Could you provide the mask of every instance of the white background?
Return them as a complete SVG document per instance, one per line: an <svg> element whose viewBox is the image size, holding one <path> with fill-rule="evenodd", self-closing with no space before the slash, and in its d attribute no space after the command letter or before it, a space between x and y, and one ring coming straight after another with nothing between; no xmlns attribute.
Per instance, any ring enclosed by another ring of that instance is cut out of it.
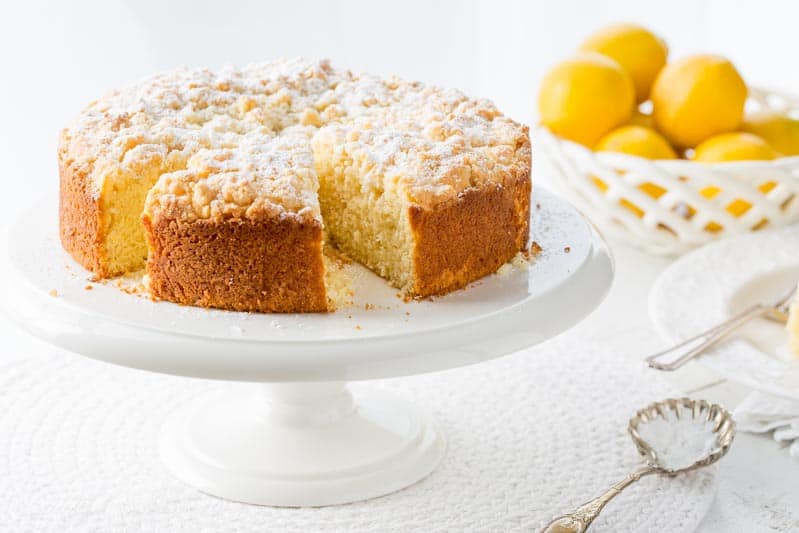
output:
<svg viewBox="0 0 799 533"><path fill-rule="evenodd" d="M696 52L716 52L731 57L749 83L799 93L799 49L796 45L799 2L771 0L740 2L717 0L629 0L597 1L555 0L524 2L520 0L427 2L420 0L385 2L352 1L200 2L158 0L56 3L0 0L0 161L2 172L0 227L43 192L58 190L55 154L58 131L90 100L149 74L183 64L217 66L227 63L240 64L287 56L329 57L335 65L458 87L471 95L491 98L515 120L534 122L537 83L550 65L568 56L586 34L608 22L624 21L642 22L667 39L673 58ZM766 438L740 435L722 470L718 498L701 531L730 531L799 530L799 492L795 481L799 467ZM650 282L668 262L619 248L619 274L611 296L593 318L570 334L601 340L597 331L625 346L619 353L636 364L647 350L660 347L650 331L646 315L646 296ZM673 378L684 392L733 405L747 392L693 366ZM0 320L0 355L20 356L50 349L26 339L4 320ZM546 175L534 174L536 183L546 182Z"/></svg>
<svg viewBox="0 0 799 533"><path fill-rule="evenodd" d="M183 65L216 67L228 63L241 64L288 56L329 57L336 65L457 87L471 95L492 98L507 114L520 121L533 122L538 81L551 65L569 55L589 32L609 22L634 21L648 26L667 39L674 57L702 51L725 54L737 64L748 82L799 92L799 62L795 42L799 3L787 0L731 1L716 0L610 1L545 0L445 1L405 0L390 2L358 0L319 1L295 0L268 2L229 0L222 2L147 0L111 0L104 2L44 2L33 0L0 0L0 152L4 189L17 198L57 187L55 149L58 132L85 104L113 88L119 88L153 72ZM20 206L17 201L0 211L0 223L7 222Z"/></svg>

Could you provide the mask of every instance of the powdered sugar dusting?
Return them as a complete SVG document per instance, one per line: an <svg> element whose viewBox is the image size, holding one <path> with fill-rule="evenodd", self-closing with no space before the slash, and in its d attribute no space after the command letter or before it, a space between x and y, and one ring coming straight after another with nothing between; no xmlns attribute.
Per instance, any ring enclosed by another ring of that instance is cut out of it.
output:
<svg viewBox="0 0 799 533"><path fill-rule="evenodd" d="M401 186L412 201L425 205L456 196L463 190L487 182L502 184L530 171L530 149L527 128L507 119L488 101L470 99L458 91L429 86L392 77L386 79L333 69L328 62L293 59L214 71L207 69L179 69L153 76L126 90L115 91L90 104L62 134L59 152L61 163L87 174L97 192L107 178L120 171L135 175L156 171L163 178L149 196L153 210L169 205L178 216L191 220L219 216L252 216L264 212L312 218L319 217L312 147L343 139L349 152L374 170L365 177L378 187Z"/></svg>
<svg viewBox="0 0 799 533"><path fill-rule="evenodd" d="M656 417L639 425L637 429L640 436L656 453L658 465L666 469L674 471L684 469L705 458L718 449L719 445L714 430L713 422L706 419L683 416L678 419L673 410L665 410L664 417Z"/></svg>

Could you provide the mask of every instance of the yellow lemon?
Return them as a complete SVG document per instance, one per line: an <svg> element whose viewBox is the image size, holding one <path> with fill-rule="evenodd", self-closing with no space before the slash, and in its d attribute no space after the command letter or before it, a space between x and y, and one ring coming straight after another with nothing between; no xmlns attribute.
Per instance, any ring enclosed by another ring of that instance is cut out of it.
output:
<svg viewBox="0 0 799 533"><path fill-rule="evenodd" d="M632 81L626 71L610 58L596 53L582 53L555 66L543 79L539 94L538 105L541 122L557 135L592 147L607 132L629 120L632 115L635 102L635 93Z"/></svg>
<svg viewBox="0 0 799 533"><path fill-rule="evenodd" d="M722 57L710 55L698 55L685 58L665 66L656 79L652 88L653 116L657 127L673 145L681 147L693 147L714 135L736 130L741 124L747 93L746 85L733 64Z"/></svg>
<svg viewBox="0 0 799 533"><path fill-rule="evenodd" d="M750 160L773 160L781 155L762 138L754 134L742 132L733 132L714 136L706 140L697 146L692 159L701 162L720 162Z"/></svg>
<svg viewBox="0 0 799 533"><path fill-rule="evenodd" d="M633 125L627 125L616 129L604 136L597 144L596 150L603 151L621 152L650 159L675 159L677 156L673 149L665 139L655 131L649 128Z"/></svg>
<svg viewBox="0 0 799 533"><path fill-rule="evenodd" d="M664 41L645 28L634 24L623 23L609 26L602 29L589 36L580 46L580 50L598 52L615 60L630 74L635 86L637 102L642 102L648 99L652 85L659 72L665 65L668 54L668 49Z"/></svg>
<svg viewBox="0 0 799 533"><path fill-rule="evenodd" d="M742 130L759 136L767 142L780 153L787 156L799 155L799 120L788 116L776 113L762 112L746 117L741 127Z"/></svg>

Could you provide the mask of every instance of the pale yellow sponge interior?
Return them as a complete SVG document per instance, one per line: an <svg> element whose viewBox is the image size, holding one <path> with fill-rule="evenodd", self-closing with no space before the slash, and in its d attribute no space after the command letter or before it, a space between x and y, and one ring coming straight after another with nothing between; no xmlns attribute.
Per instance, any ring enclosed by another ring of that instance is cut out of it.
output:
<svg viewBox="0 0 799 533"><path fill-rule="evenodd" d="M363 264L398 288L406 291L412 289L414 277L413 266L413 239L408 218L409 202L399 188L383 189L374 185L377 180L363 178L364 172L376 172L365 160L354 160L341 146L325 140L324 136L317 135L314 139L314 157L320 184L319 199L326 232L334 245L349 257Z"/></svg>
<svg viewBox="0 0 799 533"><path fill-rule="evenodd" d="M101 210L103 221L102 227L106 233L105 253L109 275L117 275L143 268L148 252L141 220L141 215L147 194L162 172L160 166L146 170L135 176L121 171L104 179Z"/></svg>
<svg viewBox="0 0 799 533"><path fill-rule="evenodd" d="M347 263L334 251L329 246L325 246L323 252L323 261L325 268L325 284L328 303L328 310L332 311L349 307L353 305L354 295L351 284L351 279L347 272Z"/></svg>

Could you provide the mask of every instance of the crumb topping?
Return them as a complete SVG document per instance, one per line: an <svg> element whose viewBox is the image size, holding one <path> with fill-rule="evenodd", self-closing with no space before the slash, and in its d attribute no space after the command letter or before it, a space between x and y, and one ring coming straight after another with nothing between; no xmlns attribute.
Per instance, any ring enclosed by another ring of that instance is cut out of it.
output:
<svg viewBox="0 0 799 533"><path fill-rule="evenodd" d="M161 210L173 218L186 222L207 219L278 217L288 211L302 218L313 219L321 215L316 194L316 178L306 128L289 128L278 136L270 136L256 131L246 134L235 148L202 149L190 158L185 170L164 174L148 194L147 204L151 210Z"/></svg>
<svg viewBox="0 0 799 533"><path fill-rule="evenodd" d="M97 195L107 177L121 171L136 175L155 165L165 172L149 195L148 207L185 220L285 215L318 219L317 181L313 168L313 145L334 143L369 168L369 183L378 188L401 187L412 201L425 206L451 198L470 187L489 182L500 184L530 171L530 146L527 128L504 117L490 101L469 99L459 91L405 81L395 77L383 78L333 69L328 62L293 59L219 70L182 68L153 76L125 90L112 92L92 103L61 134L59 150L60 162L88 175Z"/></svg>

